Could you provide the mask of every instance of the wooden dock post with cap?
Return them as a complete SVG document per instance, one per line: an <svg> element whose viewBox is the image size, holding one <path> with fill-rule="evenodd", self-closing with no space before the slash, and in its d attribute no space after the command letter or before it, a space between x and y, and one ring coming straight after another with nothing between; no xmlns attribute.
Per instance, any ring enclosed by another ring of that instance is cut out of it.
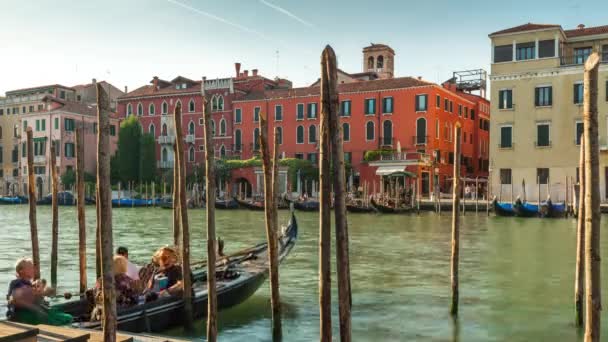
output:
<svg viewBox="0 0 608 342"><path fill-rule="evenodd" d="M450 312L452 316L457 316L458 312L459 296L459 277L458 273L459 253L459 229L460 219L458 211L460 188L461 142L461 127L458 122L455 126L454 159L453 195L452 212L452 241L451 264L451 290L452 300Z"/></svg>
<svg viewBox="0 0 608 342"><path fill-rule="evenodd" d="M584 71L584 104L583 109L585 156L585 230L585 268L586 288L585 292L586 300L585 307L586 313L584 342L591 342L600 341L601 299L601 291L600 262L601 258L600 247L600 222L601 218L599 185L599 148L598 117L598 75L600 59L598 53L594 52L590 55L585 64Z"/></svg>
<svg viewBox="0 0 608 342"><path fill-rule="evenodd" d="M28 127L26 131L27 145L27 162L29 207L29 216L32 250L32 256L35 270L34 279L40 279L40 263L39 246L36 211L36 204L35 181L33 165L34 154L33 137L32 127Z"/></svg>
<svg viewBox="0 0 608 342"><path fill-rule="evenodd" d="M50 150L50 163L52 198L52 217L51 240L52 238L51 247L51 287L55 289L57 288L57 275L58 253L58 231L59 227L58 216L58 179L56 163L55 146L51 143Z"/></svg>
<svg viewBox="0 0 608 342"><path fill-rule="evenodd" d="M97 101L98 123L99 128L98 133L97 168L97 187L99 204L98 207L99 228L100 240L101 261L103 309L103 323L104 341L109 342L115 342L117 325L116 300L113 271L113 252L112 214L111 199L110 168L110 150L109 135L110 131L109 112L109 100L101 84L97 82Z"/></svg>
<svg viewBox="0 0 608 342"><path fill-rule="evenodd" d="M583 327L584 317L583 307L584 297L585 275L584 273L585 251L585 205L584 201L585 191L585 151L584 134L581 138L579 165L579 192L578 199L576 251L575 276L574 296L575 312L575 324L579 327Z"/></svg>
<svg viewBox="0 0 608 342"><path fill-rule="evenodd" d="M84 163L84 141L83 128L78 126L75 133L76 135L76 162L77 206L79 253L79 278L80 282L79 291L82 295L87 289L86 255L86 231L85 208L85 196Z"/></svg>
<svg viewBox="0 0 608 342"><path fill-rule="evenodd" d="M205 85L206 77L202 78L201 90L203 103L203 118L205 145L206 175L206 207L207 239L207 274L215 274L215 246L216 242L215 231L215 196L216 189L214 152L213 143L211 121L211 113L205 92ZM215 277L207 277L208 298L207 317L207 341L214 342L217 340L217 302L216 281Z"/></svg>

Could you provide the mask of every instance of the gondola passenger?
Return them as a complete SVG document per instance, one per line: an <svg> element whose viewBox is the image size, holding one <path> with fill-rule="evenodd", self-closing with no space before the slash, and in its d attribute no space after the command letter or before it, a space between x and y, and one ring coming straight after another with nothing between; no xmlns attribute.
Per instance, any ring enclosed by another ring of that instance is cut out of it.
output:
<svg viewBox="0 0 608 342"><path fill-rule="evenodd" d="M181 266L177 264L178 258L177 254L174 249L167 247L162 247L156 252L154 257L158 262L159 267L152 276L148 284L148 291L156 293L161 297L164 297L174 295L181 295L183 290L183 278Z"/></svg>
<svg viewBox="0 0 608 342"><path fill-rule="evenodd" d="M127 259L118 255L113 258L113 264L114 282L117 306L118 308L131 306L137 304L139 295L137 290L136 281L132 280L127 274ZM95 291L95 302L96 304L91 315L91 320L100 320L103 305L102 298L102 290L101 278L97 280Z"/></svg>
<svg viewBox="0 0 608 342"><path fill-rule="evenodd" d="M44 305L44 297L53 294L54 290L46 286L46 282L41 279L32 282L34 275L34 265L31 259L24 258L18 260L15 266L16 274L17 278L10 282L7 296L8 306L7 317L11 320L23 323L32 324L39 324L62 325L69 324L72 320L72 316L54 309L50 309Z"/></svg>

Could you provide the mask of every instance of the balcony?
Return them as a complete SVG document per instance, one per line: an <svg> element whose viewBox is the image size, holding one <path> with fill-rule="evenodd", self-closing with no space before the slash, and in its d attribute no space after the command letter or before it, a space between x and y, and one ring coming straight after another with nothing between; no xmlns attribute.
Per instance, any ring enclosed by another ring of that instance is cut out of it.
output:
<svg viewBox="0 0 608 342"><path fill-rule="evenodd" d="M162 135L157 138L159 144L173 144L175 140L175 137L170 135Z"/></svg>
<svg viewBox="0 0 608 342"><path fill-rule="evenodd" d="M391 137L380 137L379 142L379 147L382 148L388 147L390 148L394 146L395 146L395 139Z"/></svg>
<svg viewBox="0 0 608 342"><path fill-rule="evenodd" d="M589 55L584 54L582 55L572 55L560 56L560 65L563 66L580 66L584 65L584 64L589 56ZM608 54L607 52L603 52L600 56L601 63L608 63Z"/></svg>
<svg viewBox="0 0 608 342"><path fill-rule="evenodd" d="M157 167L160 169L172 169L174 165L174 161L170 160L168 161L157 161Z"/></svg>
<svg viewBox="0 0 608 342"><path fill-rule="evenodd" d="M429 136L413 136L412 139L412 144L415 145L425 145L427 144L429 140Z"/></svg>
<svg viewBox="0 0 608 342"><path fill-rule="evenodd" d="M44 155L36 155L38 156L34 156L33 162L35 163L33 164L46 164L46 156Z"/></svg>
<svg viewBox="0 0 608 342"><path fill-rule="evenodd" d="M195 138L194 134L188 134L185 139L186 143L193 143L195 142Z"/></svg>
<svg viewBox="0 0 608 342"><path fill-rule="evenodd" d="M423 164L430 165L432 161L432 159L430 155L416 151L396 152L389 153L386 151L378 155L377 159L371 160L370 161L372 164L377 163L403 163L411 165L417 165L421 163Z"/></svg>
<svg viewBox="0 0 608 342"><path fill-rule="evenodd" d="M238 155L242 153L243 149L243 144L232 144L232 153Z"/></svg>
<svg viewBox="0 0 608 342"><path fill-rule="evenodd" d="M261 152L260 149L260 145L258 144L250 143L250 148L252 152L252 153L257 154L259 154Z"/></svg>

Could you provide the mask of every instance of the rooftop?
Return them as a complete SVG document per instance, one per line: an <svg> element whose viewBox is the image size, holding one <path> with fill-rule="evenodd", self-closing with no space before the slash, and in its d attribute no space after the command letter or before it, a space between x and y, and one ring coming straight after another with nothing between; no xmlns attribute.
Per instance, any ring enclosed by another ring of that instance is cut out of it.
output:
<svg viewBox="0 0 608 342"><path fill-rule="evenodd" d="M592 27L586 27L583 25L579 25L579 27L574 29L564 30L561 25L553 24L545 24L527 23L525 24L509 28L491 33L489 36L490 37L497 35L523 32L555 28L562 30L567 38L601 34L608 34L608 25Z"/></svg>
<svg viewBox="0 0 608 342"><path fill-rule="evenodd" d="M71 90L75 90L73 88L65 86L58 84L52 84L54 85L49 85L33 87L14 90L13 90L6 92L6 96L13 95L24 92L30 92L35 90L39 90L51 88L59 88Z"/></svg>

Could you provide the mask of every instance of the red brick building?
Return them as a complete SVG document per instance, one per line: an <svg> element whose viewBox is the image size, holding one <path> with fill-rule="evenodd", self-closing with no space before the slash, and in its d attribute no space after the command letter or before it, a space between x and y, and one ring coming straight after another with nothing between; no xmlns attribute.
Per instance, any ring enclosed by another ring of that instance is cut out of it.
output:
<svg viewBox="0 0 608 342"><path fill-rule="evenodd" d="M446 187L453 171L453 127L458 121L462 126L463 175L474 177L487 175L489 130L489 103L485 98L465 92L458 82L453 80L442 85L411 77L393 77L394 51L386 45L374 44L363 49L363 72L355 74L339 71L339 93L341 120L343 129L345 158L353 167L348 179L352 186L376 183L379 192L381 175L400 170L413 173L422 193L427 195L436 184ZM303 88L291 88L291 82L284 80L271 80L258 75L257 70L241 72L237 62L235 77L205 81L206 94L211 97L214 129L214 152L217 157L250 158L257 154L259 147L257 140L260 113L267 113L270 131L280 127L280 154L289 158L309 159L315 164L318 159L318 148L320 103L318 82ZM179 77L169 82L154 78L151 85L142 87L119 98L118 111L124 115L138 115L145 130L155 134L158 142L158 165L162 170L173 166L173 110L177 101L181 101L184 114L182 119L188 145L186 149L188 166L204 163L201 90L201 82ZM233 171L232 182L247 182L254 190L259 188L259 171L252 168ZM391 150L376 160L365 158L366 151Z"/></svg>

